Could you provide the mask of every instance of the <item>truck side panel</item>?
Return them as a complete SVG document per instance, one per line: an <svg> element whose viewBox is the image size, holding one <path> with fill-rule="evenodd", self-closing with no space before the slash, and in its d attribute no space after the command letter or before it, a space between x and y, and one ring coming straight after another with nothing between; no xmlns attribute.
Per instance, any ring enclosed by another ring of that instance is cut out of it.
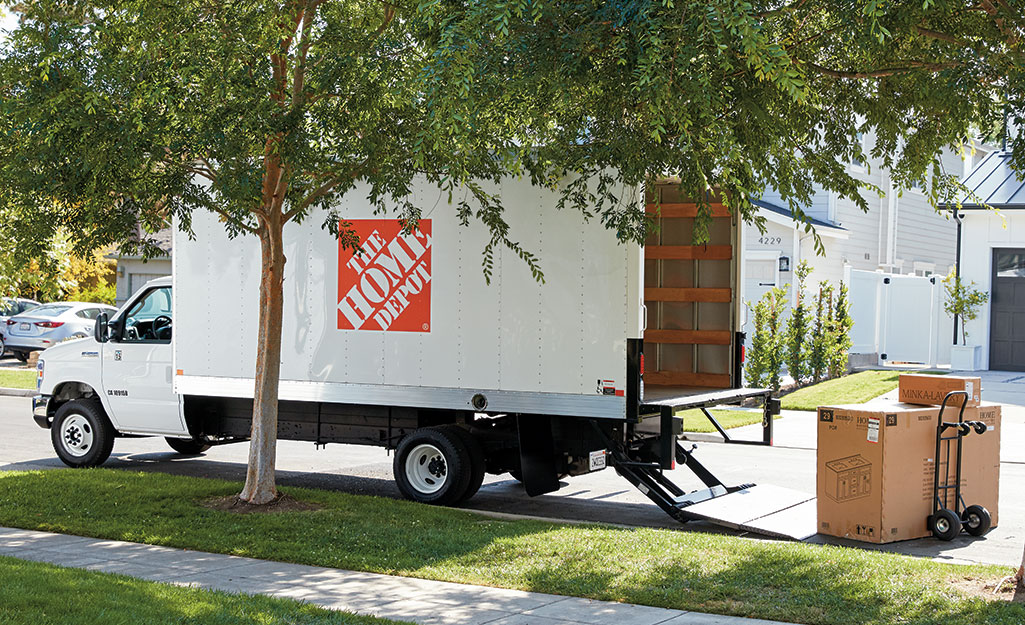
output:
<svg viewBox="0 0 1025 625"><path fill-rule="evenodd" d="M343 217L359 227L376 227L381 249L396 253L371 258L371 253L350 260L314 215L306 224L286 226L285 310L282 351L281 399L466 410L476 394L487 398L487 411L616 418L625 417L626 339L640 337L640 246L620 244L597 220L585 223L579 213L555 210L558 196L519 181L505 181L501 188L512 238L539 257L546 282L536 282L524 262L506 248L497 251L490 285L481 272L482 252L489 239L486 229L474 220L464 228L443 193L426 185L416 189L411 198L422 210L423 227L418 240L395 241L401 234L386 231L395 220L375 214L359 189L349 194L340 209ZM186 395L251 397L255 355L259 253L255 237L228 239L220 222L205 213L194 216L194 240L176 232L174 266L176 392ZM356 285L369 301L374 294L409 303L407 309L392 307L394 325L385 330L369 317L361 329L342 328L364 310L345 298ZM415 259L415 251L429 251L429 264L401 275L405 260L427 261L426 253ZM401 279L408 288L402 298L386 292L388 286L400 287ZM429 286L431 296L415 299L417 287ZM375 271L354 274L353 265Z"/></svg>

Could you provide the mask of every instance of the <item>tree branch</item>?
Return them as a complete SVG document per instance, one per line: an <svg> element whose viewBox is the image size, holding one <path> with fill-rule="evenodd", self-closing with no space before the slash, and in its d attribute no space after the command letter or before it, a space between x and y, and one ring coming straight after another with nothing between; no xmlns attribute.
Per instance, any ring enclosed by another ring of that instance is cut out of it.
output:
<svg viewBox="0 0 1025 625"><path fill-rule="evenodd" d="M918 61L909 61L903 66L864 71L850 71L830 69L809 61L799 61L809 68L814 70L824 75L836 78L865 79L886 77L918 71L938 72L942 70L961 66L961 63L930 63Z"/></svg>
<svg viewBox="0 0 1025 625"><path fill-rule="evenodd" d="M324 182L285 214L284 220L286 223L292 219L311 205L317 200L325 196L341 183L347 180L352 180L358 177L363 171L369 161L369 157L345 175L338 174L332 175Z"/></svg>

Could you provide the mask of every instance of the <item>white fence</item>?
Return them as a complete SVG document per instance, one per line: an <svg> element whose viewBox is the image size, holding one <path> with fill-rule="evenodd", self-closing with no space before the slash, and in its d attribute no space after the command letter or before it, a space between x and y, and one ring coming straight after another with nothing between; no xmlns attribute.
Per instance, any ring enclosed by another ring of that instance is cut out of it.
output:
<svg viewBox="0 0 1025 625"><path fill-rule="evenodd" d="M898 362L919 363L934 367L941 364L949 364L954 320L943 311L943 288L941 276L922 277L897 275L857 270L850 270L846 280L850 288L851 311L853 323L851 354L876 354L880 365Z"/></svg>

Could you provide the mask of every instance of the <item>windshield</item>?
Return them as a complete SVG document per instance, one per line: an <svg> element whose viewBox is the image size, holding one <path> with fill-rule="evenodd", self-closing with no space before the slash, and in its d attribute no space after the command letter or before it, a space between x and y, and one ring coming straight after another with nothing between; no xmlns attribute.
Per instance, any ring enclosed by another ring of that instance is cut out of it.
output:
<svg viewBox="0 0 1025 625"><path fill-rule="evenodd" d="M11 316L17 313L18 307L16 302L12 300L5 299L0 301L0 316Z"/></svg>

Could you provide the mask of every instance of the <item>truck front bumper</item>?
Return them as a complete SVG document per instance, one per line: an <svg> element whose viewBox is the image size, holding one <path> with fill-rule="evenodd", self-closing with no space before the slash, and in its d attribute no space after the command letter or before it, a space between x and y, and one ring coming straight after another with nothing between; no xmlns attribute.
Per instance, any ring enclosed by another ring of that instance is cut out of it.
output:
<svg viewBox="0 0 1025 625"><path fill-rule="evenodd" d="M51 397L48 395L37 395L32 398L33 418L38 426L48 430L51 426L50 418L48 414L48 407Z"/></svg>

